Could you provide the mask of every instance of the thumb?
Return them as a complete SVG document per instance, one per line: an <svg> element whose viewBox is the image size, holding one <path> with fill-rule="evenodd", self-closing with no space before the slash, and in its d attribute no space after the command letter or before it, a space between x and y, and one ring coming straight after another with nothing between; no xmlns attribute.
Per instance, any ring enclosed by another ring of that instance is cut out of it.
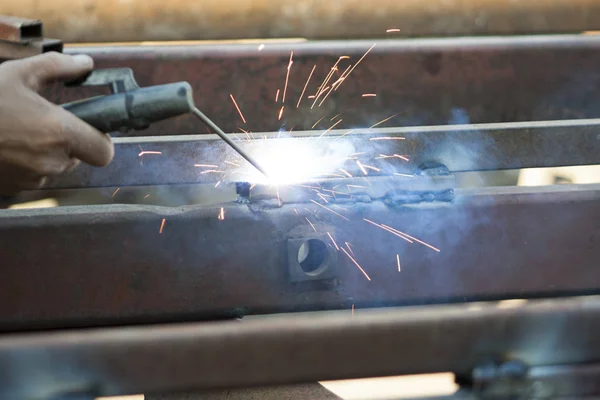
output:
<svg viewBox="0 0 600 400"><path fill-rule="evenodd" d="M20 71L24 80L32 89L37 90L41 89L46 84L57 81L68 82L81 77L92 70L94 65L93 59L87 55L76 55L72 56L54 52L50 52L21 60Z"/></svg>

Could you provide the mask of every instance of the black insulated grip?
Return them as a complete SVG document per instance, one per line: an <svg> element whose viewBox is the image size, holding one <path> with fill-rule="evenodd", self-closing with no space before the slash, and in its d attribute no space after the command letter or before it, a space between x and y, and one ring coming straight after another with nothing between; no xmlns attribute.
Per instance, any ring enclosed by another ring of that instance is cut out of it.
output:
<svg viewBox="0 0 600 400"><path fill-rule="evenodd" d="M95 97L62 105L62 107L97 129L103 132L109 132L129 130L139 130L147 128L152 123L188 113L194 108L194 104L191 86L186 81L168 84L146 87L127 92L104 96Z"/></svg>

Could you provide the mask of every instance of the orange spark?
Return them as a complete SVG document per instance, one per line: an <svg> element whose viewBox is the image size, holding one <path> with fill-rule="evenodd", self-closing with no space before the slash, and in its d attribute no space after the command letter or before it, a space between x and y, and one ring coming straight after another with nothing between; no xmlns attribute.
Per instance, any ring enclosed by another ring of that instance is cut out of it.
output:
<svg viewBox="0 0 600 400"><path fill-rule="evenodd" d="M237 128L240 130L244 133L245 133L245 134L248 139L249 140L254 139L254 137L252 133L253 132L249 132L239 127Z"/></svg>
<svg viewBox="0 0 600 400"><path fill-rule="evenodd" d="M395 173L392 175L400 176L409 177L413 178L414 176L415 175L405 174L399 173Z"/></svg>
<svg viewBox="0 0 600 400"><path fill-rule="evenodd" d="M330 70L328 74L321 85L319 87L318 91L317 91L315 99L312 105L311 104L311 109L313 108L321 94L322 94L329 89L329 86L325 87L329 81L333 75L334 72L337 71L337 66L342 59L341 57L340 57L333 66ZM333 86L331 86L331 87L333 91ZM324 86L325 88L326 89L322 89Z"/></svg>
<svg viewBox="0 0 600 400"><path fill-rule="evenodd" d="M352 318L354 315L354 304L352 304Z"/></svg>
<svg viewBox="0 0 600 400"><path fill-rule="evenodd" d="M249 189L250 190L251 190L258 184L254 183L256 184L251 185Z"/></svg>
<svg viewBox="0 0 600 400"><path fill-rule="evenodd" d="M297 216L298 214L299 216L298 210L295 208L293 209Z"/></svg>
<svg viewBox="0 0 600 400"><path fill-rule="evenodd" d="M373 44L364 54L358 61L350 70L344 78L344 81L353 71L367 55L375 46L377 44ZM336 90L341 86L341 82L335 89Z"/></svg>
<svg viewBox="0 0 600 400"><path fill-rule="evenodd" d="M260 44L258 47L258 51L262 51L265 47L265 46L264 44Z"/></svg>
<svg viewBox="0 0 600 400"><path fill-rule="evenodd" d="M284 110L284 106L282 106L279 113L278 120L281 120L282 115Z"/></svg>
<svg viewBox="0 0 600 400"><path fill-rule="evenodd" d="M148 198L150 195L151 194L146 194L144 197L144 199Z"/></svg>
<svg viewBox="0 0 600 400"><path fill-rule="evenodd" d="M325 206L319 203L312 199L310 201L319 206L336 215L348 221L350 221L348 218L340 214Z"/></svg>
<svg viewBox="0 0 600 400"><path fill-rule="evenodd" d="M111 197L114 198L117 193L119 192L120 188L120 187L116 189L113 193Z"/></svg>
<svg viewBox="0 0 600 400"><path fill-rule="evenodd" d="M238 167L241 165L239 164L234 162L228 161L224 161L225 163Z"/></svg>
<svg viewBox="0 0 600 400"><path fill-rule="evenodd" d="M369 139L370 141L387 140L405 140L405 137L391 137L387 136L389 137L373 137Z"/></svg>
<svg viewBox="0 0 600 400"><path fill-rule="evenodd" d="M409 243L413 243L413 241L404 236L403 235L396 232L392 229L383 225L379 224L364 218L363 220L378 227L395 235L409 242Z"/></svg>
<svg viewBox="0 0 600 400"><path fill-rule="evenodd" d="M308 96L307 97L307 98L312 99L316 98L315 97L315 95L310 95Z"/></svg>
<svg viewBox="0 0 600 400"><path fill-rule="evenodd" d="M397 260L398 272L401 272L401 268L399 254L397 254Z"/></svg>
<svg viewBox="0 0 600 400"><path fill-rule="evenodd" d="M320 118L311 128L312 129L314 129L317 124L324 118L324 116Z"/></svg>
<svg viewBox="0 0 600 400"><path fill-rule="evenodd" d="M280 89L277 89L275 100L276 104L278 101L279 96L280 92Z"/></svg>
<svg viewBox="0 0 600 400"><path fill-rule="evenodd" d="M397 113L371 126L369 129L373 128L381 124L386 122L395 117L400 114L398 113Z"/></svg>
<svg viewBox="0 0 600 400"><path fill-rule="evenodd" d="M158 151L142 151L137 155L140 157L144 155L152 154L157 155L162 155L162 152Z"/></svg>
<svg viewBox="0 0 600 400"><path fill-rule="evenodd" d="M163 230L166 220L166 218L163 218L160 226L159 233L160 234L164 233L163 232Z"/></svg>
<svg viewBox="0 0 600 400"><path fill-rule="evenodd" d="M304 95L309 82L315 70L316 66L316 64L315 64L312 69L305 84L300 97L297 104L297 108L298 108Z"/></svg>
<svg viewBox="0 0 600 400"><path fill-rule="evenodd" d="M219 181L215 184L215 188L217 188L221 183L221 181Z"/></svg>
<svg viewBox="0 0 600 400"><path fill-rule="evenodd" d="M335 241L332 235L328 232L327 233L327 234L331 240L334 245L336 249L337 250L339 251L340 249L336 242Z"/></svg>
<svg viewBox="0 0 600 400"><path fill-rule="evenodd" d="M230 97L241 118L244 123L246 123L246 121L239 107L232 94L230 94Z"/></svg>
<svg viewBox="0 0 600 400"><path fill-rule="evenodd" d="M331 130L336 126L344 120L340 119L320 135L319 137L321 137Z"/></svg>
<svg viewBox="0 0 600 400"><path fill-rule="evenodd" d="M328 90L329 88L329 86L327 86L323 91L319 92L315 98L315 99L312 105L311 104L311 109L312 109L321 95L322 94Z"/></svg>
<svg viewBox="0 0 600 400"><path fill-rule="evenodd" d="M314 231L316 234L317 232L317 231L315 227L311 221L306 217L305 218L308 222ZM296 212L297 214L297 211Z"/></svg>
<svg viewBox="0 0 600 400"><path fill-rule="evenodd" d="M342 114L343 113L340 113L336 115L329 120L332 121L336 118Z"/></svg>
<svg viewBox="0 0 600 400"><path fill-rule="evenodd" d="M200 173L201 175L209 173L224 173L224 171L219 170L215 170L214 169L210 170L207 170L203 171Z"/></svg>
<svg viewBox="0 0 600 400"><path fill-rule="evenodd" d="M384 159L395 158L399 158L403 160L408 162L409 160L407 157L400 155L397 154L389 155L380 154L380 156L375 158L376 159Z"/></svg>
<svg viewBox="0 0 600 400"><path fill-rule="evenodd" d="M376 97L376 94L374 93L366 93L361 95L363 96L361 97Z"/></svg>
<svg viewBox="0 0 600 400"><path fill-rule="evenodd" d="M288 83L290 71L293 63L293 51L291 51L289 63L287 69L285 84L282 99L282 103L285 103L286 94L287 90Z"/></svg>
<svg viewBox="0 0 600 400"><path fill-rule="evenodd" d="M220 211L218 215L218 219L222 221L225 219L225 214L224 207L222 207L221 206Z"/></svg>
<svg viewBox="0 0 600 400"><path fill-rule="evenodd" d="M346 245L351 254L354 256L354 253L351 247L351 244L349 242L345 242Z"/></svg>
<svg viewBox="0 0 600 400"><path fill-rule="evenodd" d="M347 184L349 185L345 185L349 188L351 187L356 188L367 188L366 186L354 185Z"/></svg>
<svg viewBox="0 0 600 400"><path fill-rule="evenodd" d="M318 196L327 203L329 203L329 202L321 193L317 193Z"/></svg>
<svg viewBox="0 0 600 400"><path fill-rule="evenodd" d="M219 167L217 165L205 164L194 164L194 167L205 168L209 168L214 169Z"/></svg>
<svg viewBox="0 0 600 400"><path fill-rule="evenodd" d="M387 228L407 237L437 252L440 252L440 250L433 246L421 240L414 237L389 226L382 224L383 227Z"/></svg>
<svg viewBox="0 0 600 400"><path fill-rule="evenodd" d="M387 28L386 33L396 32L400 32L400 29L396 28L390 28L392 29L388 29Z"/></svg>
<svg viewBox="0 0 600 400"><path fill-rule="evenodd" d="M340 168L339 170L346 175L351 178L353 176L350 173L345 170Z"/></svg>
<svg viewBox="0 0 600 400"><path fill-rule="evenodd" d="M350 64L344 71L341 75L332 85L333 88L334 86L336 91L337 89L337 87L344 81L346 76L345 75L352 66L352 64Z"/></svg>
<svg viewBox="0 0 600 400"><path fill-rule="evenodd" d="M355 259L343 248L341 249L360 270L365 276L370 282L371 280L371 279L368 275Z"/></svg>
<svg viewBox="0 0 600 400"><path fill-rule="evenodd" d="M359 160L355 160L356 163L359 167L364 175L368 175L368 173L363 165Z"/></svg>
<svg viewBox="0 0 600 400"><path fill-rule="evenodd" d="M363 167L369 169L376 171L376 172L380 172L380 169L369 165L363 164L362 165Z"/></svg>

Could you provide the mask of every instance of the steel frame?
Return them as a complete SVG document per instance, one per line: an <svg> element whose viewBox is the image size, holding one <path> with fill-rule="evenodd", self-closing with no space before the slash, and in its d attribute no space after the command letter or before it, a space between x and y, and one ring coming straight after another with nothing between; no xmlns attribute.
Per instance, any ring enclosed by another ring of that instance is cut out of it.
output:
<svg viewBox="0 0 600 400"><path fill-rule="evenodd" d="M597 338L599 302L595 296L535 301L507 310L506 304L438 304L519 298L528 299L599 293L600 185L521 188L453 189L451 177L420 175L413 184L390 176L393 171L382 161L377 194L363 193L343 203L316 204L304 193L275 201L268 196L215 207L92 206L20 211L0 211L0 389L9 398L71 393L102 395L286 383L394 374L446 371L468 376L483 362L516 358L533 367L594 362L600 357ZM132 66L142 86L178 79L194 82L198 105L227 130L236 131L238 114L227 100L232 92L254 131L273 132L282 127L305 130L321 117L346 112L347 127L368 126L401 111L391 125L421 126L359 130L341 138L346 129L316 139L328 126L316 126L317 132L291 133L298 140L346 140L373 156L383 150L368 139L380 135L403 135L402 148L412 153L406 171L425 172L424 165L443 165L451 172L600 163L597 131L600 113L593 88L600 85L600 37L572 35L551 37L435 39L380 42L349 81L315 112L305 105L277 120L273 96L282 83L291 49L296 63L288 94L296 101L312 66L317 64L315 86L342 54L357 60L373 42L269 44L261 54L254 45L162 46L72 48L93 54L98 67ZM215 182L214 177L193 171L193 160L222 163L231 156L222 143L202 133L197 124L183 118L159 124L136 138L116 138L116 161L106 170L83 168L48 185L52 189ZM300 245L313 238L329 246L326 267L306 273L296 260ZM324 315L282 316L223 322L213 320L259 314L312 310L344 310ZM403 240L364 219L397 228L439 248L441 252ZM58 104L95 93L87 90L69 92L60 88L45 94ZM352 313L351 308L431 304L427 307ZM338 243L349 242L365 276L346 253L331 250ZM138 158L140 144L146 150L161 150L161 157ZM362 93L377 92L375 104L363 105ZM253 146L268 146L276 141L264 138ZM396 254L401 256L402 272L396 267ZM476 143L478 150L460 157Z"/></svg>

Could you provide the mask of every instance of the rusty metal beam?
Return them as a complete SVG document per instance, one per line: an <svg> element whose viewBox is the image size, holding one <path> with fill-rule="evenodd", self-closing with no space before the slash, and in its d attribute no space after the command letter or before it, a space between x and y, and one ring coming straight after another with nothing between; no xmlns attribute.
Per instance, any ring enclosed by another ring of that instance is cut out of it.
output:
<svg viewBox="0 0 600 400"><path fill-rule="evenodd" d="M40 20L31 20L20 18L3 15L0 15L0 40L19 43L26 42L32 40L39 40L43 39L42 30L42 24Z"/></svg>
<svg viewBox="0 0 600 400"><path fill-rule="evenodd" d="M356 202L330 206L347 220L307 200L277 207L275 203L223 204L224 220L219 220L220 207L89 206L36 210L0 210L0 331L141 322L179 321L248 314L357 307L448 302L472 299L528 297L597 292L600 284L597 268L600 262L600 247L594 244L600 234L600 186L564 186L545 188L510 188L469 191L456 189L454 201L405 206L389 201ZM300 240L316 239L333 246L326 232L330 232L340 246L348 241L371 282L342 251L329 253L329 267L316 274L303 273L296 257ZM409 243L364 221L363 217L399 229L440 249L440 253L416 243ZM401 256L402 272L397 272L396 253ZM314 223L316 233L305 218Z"/></svg>
<svg viewBox="0 0 600 400"><path fill-rule="evenodd" d="M94 396L281 384L321 380L449 371L467 376L482 363L509 358L520 360L531 367L540 366L540 386L554 389L563 394L597 393L597 367L590 376L572 380L570 386L553 385L544 378L554 370L545 366L569 367L574 364L596 362L600 357L600 337L590 332L600 331L600 301L594 296L588 297L537 301L511 306L501 303L491 303L369 311L358 310L352 317L350 311L260 318L239 321L164 325L0 336L0 392L7 398L42 398L49 395L84 394ZM536 376L536 368L532 368L532 381Z"/></svg>
<svg viewBox="0 0 600 400"><path fill-rule="evenodd" d="M267 43L261 52L258 44L215 44L77 47L65 49L69 53L85 52L93 56L97 67L132 67L141 86L186 80L192 84L197 106L227 132L239 132L238 127L256 132L272 132L281 129L307 130L320 120L314 129L326 129L334 123L331 118L339 114L343 122L335 128L367 127L393 115L397 116L380 126L439 125L457 123L481 123L582 118L600 118L600 93L592 88L600 87L600 36L569 35L557 36L314 42ZM374 43L378 43L345 82L319 108L318 103L312 108L310 99L340 56L347 55L352 58L339 62L340 72L357 61ZM208 132L191 116L159 123L137 135L199 134ZM103 93L100 89L53 88L45 93L47 97L58 104ZM280 121L281 98L275 103L276 92L284 88L290 51L295 51L287 89L285 110ZM315 70L299 108L297 104L313 65ZM246 119L244 124L231 101L230 94L234 96ZM364 93L378 96L363 98Z"/></svg>
<svg viewBox="0 0 600 400"><path fill-rule="evenodd" d="M5 14L42 19L49 33L70 42L94 42L164 40L304 37L309 39L384 37L389 36L386 30L394 27L401 30L390 35L417 36L553 33L578 32L599 29L596 16L600 14L600 5L595 0L532 0L517 2L506 0L462 0L458 1L430 0L425 4L418 0L378 0L371 4L358 0L347 0L340 2L316 2L309 0L286 0L275 2L267 0L237 0L226 2L205 2L191 3L185 0L174 0L167 2L159 0L131 0L127 2L116 0L89 0L85 2L71 2L67 0L56 0L52 2L4 0L0 3ZM69 10L68 14L57 10Z"/></svg>
<svg viewBox="0 0 600 400"><path fill-rule="evenodd" d="M26 43L17 43L2 41L0 41L0 62L7 60L24 58L51 51L62 52L63 48L63 44L62 41L55 39L43 39L41 40L30 41Z"/></svg>
<svg viewBox="0 0 600 400"><path fill-rule="evenodd" d="M289 151L290 141L294 140L300 146L312 148L308 161L336 153L336 149L342 149L342 159L355 152L359 153L362 161L379 168L380 172L371 172L370 176L389 175L396 173L413 174L424 166L438 163L446 166L450 172L511 169L560 166L600 164L600 143L597 138L600 119L588 120L537 121L526 123L514 123L370 129L364 130L332 130L322 137L323 131L290 132L291 139L277 138L281 133L254 133L255 138L268 137L251 141L241 141L240 145L260 162L272 152ZM182 135L178 136L115 138L116 157L108 167L101 169L83 165L71 172L47 182L46 189L199 183L247 181L257 177L252 168L221 140L213 135ZM339 168L343 168L356 176L363 176L354 159L339 161ZM202 170L195 167L196 163L211 164L226 173L200 174ZM381 154L390 155L395 153L407 155L409 162L397 158L377 159ZM161 151L161 155L138 156L142 150ZM404 137L405 140L370 140L379 137ZM239 168L227 164L226 160L238 163L243 166ZM324 173L341 173L335 168ZM245 139L245 135L238 135L238 139Z"/></svg>

